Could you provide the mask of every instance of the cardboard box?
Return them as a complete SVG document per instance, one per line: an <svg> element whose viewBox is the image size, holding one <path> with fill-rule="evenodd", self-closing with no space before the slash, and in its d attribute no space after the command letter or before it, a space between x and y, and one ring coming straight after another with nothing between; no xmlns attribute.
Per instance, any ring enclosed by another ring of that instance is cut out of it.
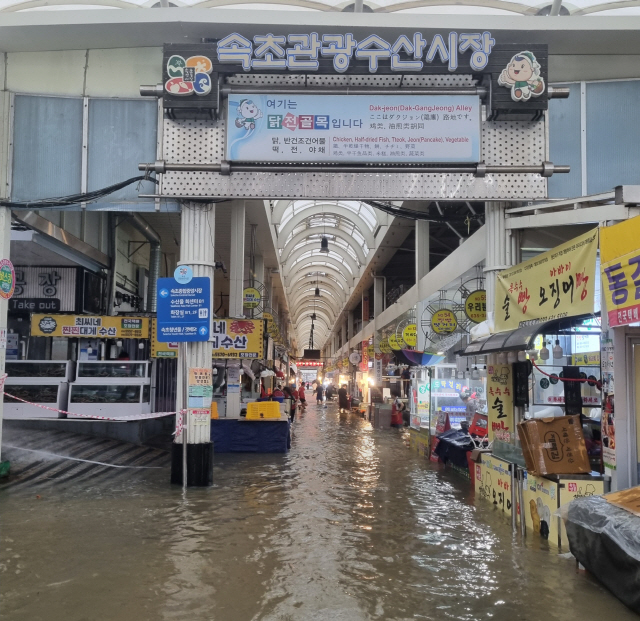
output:
<svg viewBox="0 0 640 621"><path fill-rule="evenodd" d="M640 486L608 494L603 497L608 501L608 502L629 512L637 516L640 516Z"/></svg>
<svg viewBox="0 0 640 621"><path fill-rule="evenodd" d="M521 442L527 470L531 475L566 474L575 474L590 473L591 470L579 415L565 416L566 417L534 419L525 421L518 424L518 434Z"/></svg>

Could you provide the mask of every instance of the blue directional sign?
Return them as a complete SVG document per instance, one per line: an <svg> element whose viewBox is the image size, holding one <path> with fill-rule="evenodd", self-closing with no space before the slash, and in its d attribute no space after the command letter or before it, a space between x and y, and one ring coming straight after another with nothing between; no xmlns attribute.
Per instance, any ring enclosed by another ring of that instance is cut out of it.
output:
<svg viewBox="0 0 640 621"><path fill-rule="evenodd" d="M185 342L208 341L210 332L210 277L194 277L186 284L181 284L174 278L160 278L157 282L157 338L159 342Z"/></svg>

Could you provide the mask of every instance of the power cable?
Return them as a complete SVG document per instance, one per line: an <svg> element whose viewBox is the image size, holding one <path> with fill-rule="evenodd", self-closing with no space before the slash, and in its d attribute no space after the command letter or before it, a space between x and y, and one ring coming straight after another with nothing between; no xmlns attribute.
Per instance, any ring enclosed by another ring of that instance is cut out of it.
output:
<svg viewBox="0 0 640 621"><path fill-rule="evenodd" d="M421 220L436 223L445 224L449 222L454 222L458 221L466 225L468 217L468 221L476 220L480 220L484 214L478 214L461 217L463 216L438 217L430 215L428 213L411 209L400 207L386 203L370 200L362 201L374 208L389 214L400 217L413 220Z"/></svg>

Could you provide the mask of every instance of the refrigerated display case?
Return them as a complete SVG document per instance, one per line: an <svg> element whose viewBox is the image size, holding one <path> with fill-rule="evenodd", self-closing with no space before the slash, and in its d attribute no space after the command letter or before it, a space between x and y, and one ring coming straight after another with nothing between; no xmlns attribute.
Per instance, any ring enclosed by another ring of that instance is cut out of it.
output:
<svg viewBox="0 0 640 621"><path fill-rule="evenodd" d="M150 393L151 383L150 376L151 364L147 361L77 361L76 380L71 383L69 390L69 410L74 413L87 415L116 417L150 413ZM68 418L74 418L72 413Z"/></svg>
<svg viewBox="0 0 640 621"><path fill-rule="evenodd" d="M27 401L59 410L66 410L68 403L68 389L73 363L69 361L7 361L5 370L8 376L5 382L5 391ZM56 418L65 416L55 411L47 410L23 403L10 398L5 393L4 398L4 419L50 418Z"/></svg>

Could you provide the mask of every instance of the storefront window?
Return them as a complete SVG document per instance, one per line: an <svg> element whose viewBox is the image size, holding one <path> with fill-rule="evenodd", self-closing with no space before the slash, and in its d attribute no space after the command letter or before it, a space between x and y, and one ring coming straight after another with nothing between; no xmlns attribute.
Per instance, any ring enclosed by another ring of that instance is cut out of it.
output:
<svg viewBox="0 0 640 621"><path fill-rule="evenodd" d="M35 385L13 385L5 387L10 394L32 403L40 403L57 404L59 384L41 386ZM4 399L4 403L18 403L16 400L12 399L5 394Z"/></svg>
<svg viewBox="0 0 640 621"><path fill-rule="evenodd" d="M146 363L122 361L108 363L94 362L82 362L78 364L78 377L90 377L111 378L116 377L120 378L129 377L136 377L141 378L146 376L148 366Z"/></svg>
<svg viewBox="0 0 640 621"><path fill-rule="evenodd" d="M66 362L59 363L55 362L11 362L7 361L5 369L9 377L58 377L62 378L66 377Z"/></svg>
<svg viewBox="0 0 640 621"><path fill-rule="evenodd" d="M141 386L137 385L90 385L74 384L71 389L70 403L114 403L135 404L140 403L140 394Z"/></svg>

